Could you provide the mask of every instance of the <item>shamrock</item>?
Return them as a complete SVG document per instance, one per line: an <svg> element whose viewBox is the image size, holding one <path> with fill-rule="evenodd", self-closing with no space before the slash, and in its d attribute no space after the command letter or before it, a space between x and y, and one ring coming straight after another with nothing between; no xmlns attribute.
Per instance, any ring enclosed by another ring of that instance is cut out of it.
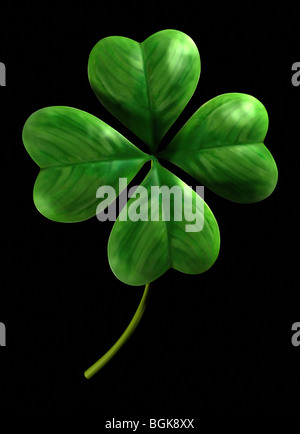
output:
<svg viewBox="0 0 300 434"><path fill-rule="evenodd" d="M215 97L199 108L175 136L162 152L157 153L158 144L181 113L195 91L200 75L200 58L196 45L189 36L177 30L164 30L154 34L141 43L124 37L112 36L100 40L91 51L88 63L88 76L92 88L103 106L148 146L149 153L145 153L111 127L94 116L75 108L60 106L43 108L32 114L25 123L23 131L23 142L29 154L41 169L36 181L33 194L36 207L47 218L60 222L77 222L94 217L96 210L103 210L113 202L96 194L100 185L112 186L117 195L121 195L119 179L125 179L128 185L144 164L151 161L151 168L141 185L148 194L142 199L133 194L115 222L108 241L108 257L110 266L116 277L126 284L135 286L146 285L142 300L129 326L116 344L84 374L90 379L123 345L136 327L146 306L150 291L150 284L170 268L189 274L199 274L209 269L217 259L220 245L219 227L211 210L195 191L160 163L167 160L191 175L199 182L221 196L234 202L247 203L261 201L271 194L277 184L277 168L272 156L263 143L268 127L268 115L263 105L252 96L240 93L228 93ZM182 211L181 219L175 217L176 211L171 194L169 219L163 218L161 195L157 204L150 200L150 193L153 186L160 188L165 185L170 189L175 186L182 192L182 206L185 198L190 197L190 213L203 222L201 230L187 231L185 226L192 220ZM128 219L130 205L140 209L140 218Z"/></svg>

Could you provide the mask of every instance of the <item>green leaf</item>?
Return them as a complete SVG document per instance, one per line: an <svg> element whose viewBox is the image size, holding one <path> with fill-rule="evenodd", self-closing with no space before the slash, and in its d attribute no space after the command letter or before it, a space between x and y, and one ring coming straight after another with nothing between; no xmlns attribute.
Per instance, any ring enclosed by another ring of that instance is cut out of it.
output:
<svg viewBox="0 0 300 434"><path fill-rule="evenodd" d="M112 229L108 244L108 256L110 265L115 275L123 282L130 285L142 285L155 280L171 267L184 273L191 274L202 273L211 267L216 260L219 252L220 238L218 225L211 211L199 195L173 174L154 161L153 166L141 185L144 189L144 193L136 192L136 197L131 197L126 207L121 212ZM155 186L160 187L164 186L170 189L175 186L182 193L177 199L171 193L170 198L170 207L167 207L167 200L159 194L159 201L153 200L154 195L153 190ZM195 227L188 214L194 211ZM134 222L132 216L136 216L140 219ZM192 232L187 232L187 228L198 231ZM186 198L183 194L186 189ZM170 214L166 214L170 208Z"/></svg>
<svg viewBox="0 0 300 434"><path fill-rule="evenodd" d="M268 115L263 105L256 99L250 95L235 93L229 93L218 96L209 101L198 110L183 127L167 147L159 156L167 159L181 168L219 195L230 200L242 203L247 203L259 201L270 195L276 186L278 174L276 164L271 154L263 143L268 129Z"/></svg>
<svg viewBox="0 0 300 434"><path fill-rule="evenodd" d="M193 94L198 82L200 74L200 57L196 46L190 37L179 31L173 30L164 30L154 34L143 42L139 43L126 37L114 36L107 37L99 41L91 51L88 64L88 75L91 86L102 104L116 117L149 146L153 153L156 149L158 144L164 135L180 114Z"/></svg>
<svg viewBox="0 0 300 434"><path fill-rule="evenodd" d="M37 208L43 215L52 220L63 222L76 222L84 220L96 215L96 207L100 200L96 198L96 191L102 185L111 185L118 193L119 177L127 178L128 184L149 157L112 128L97 118L83 111L74 108L57 106L44 108L32 114L25 123L23 130L23 142L28 152L33 159L41 168L34 187L34 201Z"/></svg>

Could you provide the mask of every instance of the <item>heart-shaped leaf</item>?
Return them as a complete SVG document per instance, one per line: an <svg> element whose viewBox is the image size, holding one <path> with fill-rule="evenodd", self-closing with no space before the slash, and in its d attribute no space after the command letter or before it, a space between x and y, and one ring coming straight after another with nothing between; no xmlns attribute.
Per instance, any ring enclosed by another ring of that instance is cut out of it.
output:
<svg viewBox="0 0 300 434"><path fill-rule="evenodd" d="M180 114L193 94L198 82L200 74L200 57L196 46L190 37L180 31L172 30L164 30L154 34L143 42L139 43L126 37L112 36L100 40L91 51L88 64L88 75L91 86L102 104L128 128L147 144L153 153L164 135Z"/></svg>
<svg viewBox="0 0 300 434"><path fill-rule="evenodd" d="M108 255L110 265L117 278L129 285L143 285L155 280L171 267L184 273L193 274L199 274L210 268L217 258L219 252L220 238L218 225L210 209L198 194L177 177L154 161L153 166L141 185L142 188L134 193L136 197L132 197L127 203L127 207L122 210L112 229L108 244ZM164 187L165 191L157 196L158 189L154 187Z"/></svg>
<svg viewBox="0 0 300 434"><path fill-rule="evenodd" d="M268 115L263 105L256 99L250 95L235 93L221 95L209 101L198 110L182 128L160 156L167 159L187 172L219 195L236 202L245 203L260 201L271 194L277 184L277 168L273 157L263 143L268 129Z"/></svg>
<svg viewBox="0 0 300 434"><path fill-rule="evenodd" d="M112 128L97 118L83 111L74 108L57 106L44 108L32 114L25 123L23 131L23 142L28 152L33 159L41 168L34 187L34 201L38 210L49 219L62 222L77 222L90 218L96 214L96 207L100 200L96 198L96 191L102 185L111 185L119 194L119 178L126 178L129 183L149 157Z"/></svg>

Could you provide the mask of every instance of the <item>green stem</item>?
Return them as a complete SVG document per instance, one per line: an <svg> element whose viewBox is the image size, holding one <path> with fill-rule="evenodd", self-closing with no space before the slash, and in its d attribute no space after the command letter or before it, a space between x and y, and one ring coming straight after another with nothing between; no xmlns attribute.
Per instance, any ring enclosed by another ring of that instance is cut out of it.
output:
<svg viewBox="0 0 300 434"><path fill-rule="evenodd" d="M108 363L122 347L132 335L142 317L148 302L149 297L150 293L150 283L147 283L144 290L143 296L137 309L130 323L124 332L114 345L95 363L83 373L88 380L94 375Z"/></svg>

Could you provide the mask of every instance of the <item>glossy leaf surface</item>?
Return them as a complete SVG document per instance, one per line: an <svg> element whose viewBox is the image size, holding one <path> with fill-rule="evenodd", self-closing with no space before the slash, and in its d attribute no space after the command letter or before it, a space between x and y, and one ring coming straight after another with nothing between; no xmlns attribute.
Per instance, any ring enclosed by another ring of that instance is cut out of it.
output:
<svg viewBox="0 0 300 434"><path fill-rule="evenodd" d="M102 104L115 116L150 147L153 153L161 139L180 114L193 94L198 82L200 73L200 57L196 46L190 37L180 31L172 30L164 30L154 34L141 43L128 38L117 36L109 36L99 41L91 52L88 65L88 74L91 86Z"/></svg>
<svg viewBox="0 0 300 434"><path fill-rule="evenodd" d="M211 267L217 258L220 244L220 237L217 223L211 211L199 195L173 174L154 161L153 166L141 185L147 192L146 196L138 193L128 201L127 208L123 209L113 227L108 244L108 256L110 265L117 278L129 285L142 285L155 280L171 267L184 273L193 274L202 273ZM175 217L173 213L178 212L178 204L174 207L175 196L170 194L169 211L169 221L163 221L168 217L165 200L161 196L159 201L151 201L153 187L159 187L164 186L170 189L175 186L182 192L181 201L181 213ZM194 232L186 232L187 225L192 225L192 221L188 215L190 211L194 212L195 222L201 230ZM138 210L140 220L134 221L129 218L132 207ZM185 197L183 192L185 187L187 192Z"/></svg>
<svg viewBox="0 0 300 434"><path fill-rule="evenodd" d="M102 185L111 185L118 193L119 183L119 177L127 178L129 183L149 157L137 148L119 133L99 119L83 111L74 108L57 106L44 108L32 114L25 123L23 131L23 142L28 152L41 169L34 187L34 201L38 210L49 219L62 222L78 222L96 215L96 206L100 202L96 197L96 191Z"/></svg>
<svg viewBox="0 0 300 434"><path fill-rule="evenodd" d="M275 188L277 181L277 167L271 154L263 143L268 129L268 115L263 105L256 99L250 95L235 93L221 95L209 101L198 110L182 128L160 156L167 159L178 166L219 195L230 200L243 203L257 202L269 196Z"/></svg>

